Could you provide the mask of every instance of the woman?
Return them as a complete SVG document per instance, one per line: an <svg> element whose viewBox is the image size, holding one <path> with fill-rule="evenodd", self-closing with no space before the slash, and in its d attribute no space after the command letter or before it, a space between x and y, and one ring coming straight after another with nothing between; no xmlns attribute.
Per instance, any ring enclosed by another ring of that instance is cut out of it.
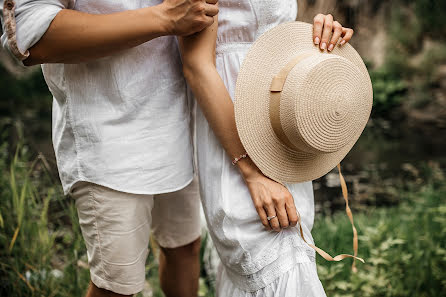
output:
<svg viewBox="0 0 446 297"><path fill-rule="evenodd" d="M223 264L219 272L217 290L218 296L326 296L317 275L314 250L309 247L296 232L297 215L296 206L302 218L303 231L307 241L312 242L311 231L314 213L312 182L284 186L264 176L245 153L236 130L232 97L238 70L247 51L256 38L264 32L280 23L296 20L297 5L295 0L242 1L220 0L219 26L217 35L217 23L197 35L180 38L180 47L182 52L185 76L200 106L196 118L197 152L202 201L210 233ZM329 15L315 16L314 43L322 50L332 50L341 37L341 45L349 41L353 33L351 29L344 28Z"/></svg>

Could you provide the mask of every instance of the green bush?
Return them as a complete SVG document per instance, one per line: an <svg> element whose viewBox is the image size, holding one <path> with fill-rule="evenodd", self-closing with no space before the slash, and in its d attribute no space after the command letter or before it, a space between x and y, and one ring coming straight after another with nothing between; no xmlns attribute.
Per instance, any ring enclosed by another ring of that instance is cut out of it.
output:
<svg viewBox="0 0 446 297"><path fill-rule="evenodd" d="M358 272L353 274L347 261L337 263L327 262L318 256L318 272L328 296L362 296L366 297L379 296L412 296L417 297L440 296L446 292L446 212L446 186L441 172L437 172L420 186L410 186L408 190L401 193L403 203L393 208L370 209L367 213L359 213L354 216L360 238L359 249L359 255L365 259L365 264L357 262ZM351 252L351 225L343 213L339 213L332 217L325 217L317 220L313 233L316 243L333 253L338 252Z"/></svg>
<svg viewBox="0 0 446 297"><path fill-rule="evenodd" d="M374 97L373 108L373 115L375 116L386 117L388 112L402 103L406 97L408 92L408 83L404 80L393 76L391 71L384 67L370 72L371 80L372 80Z"/></svg>
<svg viewBox="0 0 446 297"><path fill-rule="evenodd" d="M446 36L446 27L444 23L444 19L446 14L446 1L442 0L422 0L410 1L406 0L406 2L415 2L414 10L421 24L422 31L428 36L435 39L439 38L445 40Z"/></svg>

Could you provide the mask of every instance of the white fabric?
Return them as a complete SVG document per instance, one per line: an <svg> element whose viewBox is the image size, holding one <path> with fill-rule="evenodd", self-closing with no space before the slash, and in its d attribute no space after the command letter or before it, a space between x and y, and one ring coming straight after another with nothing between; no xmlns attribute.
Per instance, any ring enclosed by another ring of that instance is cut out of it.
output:
<svg viewBox="0 0 446 297"><path fill-rule="evenodd" d="M217 283L218 283L217 290L218 294L217 297L233 296L238 297L315 297L326 296L318 278L316 266L315 262L309 262L307 263L300 263L293 266L293 268L284 273L278 278L273 281L266 287L261 290L253 292L247 292L240 289L233 285L229 280L226 272L223 267L219 268L222 269L219 273Z"/></svg>
<svg viewBox="0 0 446 297"><path fill-rule="evenodd" d="M248 190L237 168L231 164L231 159L225 152L210 128L202 112L198 109L196 123L198 167L203 208L210 233L224 267L218 277L217 292L218 296L246 297L251 296L285 297L292 296L326 296L315 271L315 251L305 244L295 228L289 228L277 233L273 231L266 231L261 223L253 204ZM297 10L296 0L255 0L251 1L219 0L220 7L216 66L232 98L238 71L242 61L249 47L258 36L270 28L282 22L292 21L296 18ZM314 216L314 200L311 182L287 185L294 198L296 206L301 214L304 233L308 241L313 242L311 232Z"/></svg>
<svg viewBox="0 0 446 297"><path fill-rule="evenodd" d="M53 142L60 176L65 194L76 181L87 181L125 192L140 194L154 194L174 191L187 185L193 179L193 152L190 131L190 111L177 43L174 35L159 38L118 54L91 62L74 65L50 64L42 66L45 79L53 96ZM72 1L64 0L39 0L35 1L16 1L17 40L19 49L23 52L36 43L46 31L53 19L60 10L69 6ZM148 0L144 1L130 0L111 1L105 0L78 0L74 6L76 10L98 14L102 14L151 6L161 3L161 0ZM5 33L1 38L3 46L8 47Z"/></svg>

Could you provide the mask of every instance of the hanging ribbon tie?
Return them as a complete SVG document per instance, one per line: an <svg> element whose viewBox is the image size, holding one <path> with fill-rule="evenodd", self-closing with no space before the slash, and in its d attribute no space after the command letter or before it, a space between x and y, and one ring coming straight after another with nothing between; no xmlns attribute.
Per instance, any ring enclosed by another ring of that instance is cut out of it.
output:
<svg viewBox="0 0 446 297"><path fill-rule="evenodd" d="M346 205L346 212L348 216L352 226L353 232L353 249L354 253L353 255L345 254L341 254L333 257L323 250L312 244L306 241L303 232L301 222L300 214L298 212L298 219L299 231L301 236L305 243L315 250L321 257L328 261L340 261L346 258L353 258L352 271L355 272L357 271L355 260L358 260L365 264L365 262L361 257L357 257L358 245L358 240L357 231L354 225L353 215L349 206L347 186L344 178L342 174L340 164L337 165L339 174L341 185L343 197L345 201Z"/></svg>

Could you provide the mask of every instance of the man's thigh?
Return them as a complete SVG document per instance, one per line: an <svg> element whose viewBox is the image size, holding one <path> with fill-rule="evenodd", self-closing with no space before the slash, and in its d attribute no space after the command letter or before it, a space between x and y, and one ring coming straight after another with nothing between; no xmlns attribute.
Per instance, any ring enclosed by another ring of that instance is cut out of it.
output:
<svg viewBox="0 0 446 297"><path fill-rule="evenodd" d="M71 195L75 200L82 232L86 244L92 282L98 287L125 295L134 294L142 290L145 280L145 262L147 257L151 223L151 215L154 203L152 195L141 195L125 193L87 182L80 182L74 186Z"/></svg>
<svg viewBox="0 0 446 297"><path fill-rule="evenodd" d="M152 212L152 231L159 245L165 248L177 248L194 242L201 234L200 202L200 198L197 179L194 179L189 185L179 191L168 193L155 195L154 200L154 206Z"/></svg>

